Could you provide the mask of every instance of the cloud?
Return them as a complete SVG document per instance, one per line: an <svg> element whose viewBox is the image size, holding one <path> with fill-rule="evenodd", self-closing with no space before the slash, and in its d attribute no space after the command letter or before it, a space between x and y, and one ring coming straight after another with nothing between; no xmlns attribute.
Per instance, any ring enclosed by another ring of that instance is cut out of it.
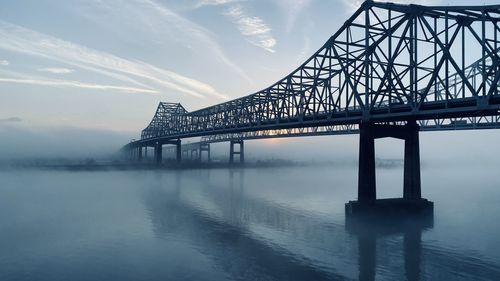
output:
<svg viewBox="0 0 500 281"><path fill-rule="evenodd" d="M185 33L195 37L198 40L204 43L205 47L212 50L216 57L218 57L222 62L230 67L236 71L236 73L246 80L252 82L250 78L236 65L230 60L229 60L220 47L211 37L209 32L200 26L182 17L163 6L152 0L144 0L144 2L148 4L153 8L163 17L167 17L174 22L178 29L183 31Z"/></svg>
<svg viewBox="0 0 500 281"><path fill-rule="evenodd" d="M210 57L215 59L232 69L236 75L238 75L250 83L253 83L243 70L230 60L218 43L214 39L215 35L204 27L197 24L176 13L170 9L154 0L129 1L119 0L109 0L105 1L97 0L87 2L85 8L89 10L84 11L84 16L104 25L109 25L110 19L113 19L122 25L127 24L139 29L146 34L149 34L162 44L170 44L172 40L176 40L191 49L196 49L201 55Z"/></svg>
<svg viewBox="0 0 500 281"><path fill-rule="evenodd" d="M66 87L75 88L91 89L96 90L112 90L121 92L134 93L148 93L156 94L159 92L155 90L128 87L120 86L106 85L87 83L77 81L59 80L44 80L28 79L8 78L4 78L0 77L0 83L5 83L22 84L42 86Z"/></svg>
<svg viewBox="0 0 500 281"><path fill-rule="evenodd" d="M10 62L9 64L9 61L5 60L0 60L0 65L3 66L9 66Z"/></svg>
<svg viewBox="0 0 500 281"><path fill-rule="evenodd" d="M37 70L43 72L47 72L55 74L66 74L73 73L74 71L73 69L63 68L41 68Z"/></svg>
<svg viewBox="0 0 500 281"><path fill-rule="evenodd" d="M196 4L195 8L199 8L205 6L215 6L228 4L232 3L246 1L244 0L203 0Z"/></svg>
<svg viewBox="0 0 500 281"><path fill-rule="evenodd" d="M212 86L197 80L155 66L138 60L128 60L111 54L86 47L15 25L0 21L0 48L29 55L41 57L95 72L112 78L144 87L146 85L150 88L157 89L158 86L196 97L203 98L209 95L217 97L221 99L227 99L226 96L216 91ZM157 92L160 90L148 90L129 87L107 86L103 87L110 89L129 89L136 92ZM80 85L80 87L94 88L93 84L86 84L72 81L68 81L67 85ZM41 81L40 85L50 84ZM94 89L99 89L102 87L96 85ZM138 82L139 79L144 82Z"/></svg>
<svg viewBox="0 0 500 281"><path fill-rule="evenodd" d="M253 17L246 15L241 6L236 5L229 8L224 14L232 19L233 22L236 23L241 34L246 37L248 41L254 45L262 48L270 52L275 52L274 48L276 44L276 39L272 36L270 26L269 28L262 19L258 17Z"/></svg>

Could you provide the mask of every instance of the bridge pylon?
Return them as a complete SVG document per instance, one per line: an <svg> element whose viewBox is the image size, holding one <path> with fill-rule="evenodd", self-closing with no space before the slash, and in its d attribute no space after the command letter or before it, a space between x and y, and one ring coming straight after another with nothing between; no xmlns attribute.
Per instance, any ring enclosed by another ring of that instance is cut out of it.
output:
<svg viewBox="0 0 500 281"><path fill-rule="evenodd" d="M359 127L360 138L359 143L358 195L358 201L351 201L346 204L346 214L350 215L358 213L377 211L421 211L432 210L433 203L421 197L420 159L419 150L419 126L415 120L410 120L404 125L399 125L377 124L373 122L362 122ZM390 137L405 140L404 167L404 177L403 198L383 199L377 200L376 195L376 174L375 151L375 139Z"/></svg>
<svg viewBox="0 0 500 281"><path fill-rule="evenodd" d="M164 144L168 144L175 145L176 147L176 160L179 164L180 163L182 159L181 141L182 140L178 139L177 140L173 140L161 141L156 142L155 147L154 153L155 157L155 161L157 165L161 165L162 164L163 152L163 146Z"/></svg>
<svg viewBox="0 0 500 281"><path fill-rule="evenodd" d="M181 139L179 139L175 141L176 149L176 159L177 163L180 163L182 160L182 148Z"/></svg>
<svg viewBox="0 0 500 281"><path fill-rule="evenodd" d="M137 148L138 152L138 162L142 162L143 158L143 148L144 147L140 146Z"/></svg>
<svg viewBox="0 0 500 281"><path fill-rule="evenodd" d="M230 140L230 151L229 162L230 164L234 164L234 157L235 155L239 155L239 163L242 164L244 163L244 141L242 140ZM235 145L239 145L239 150L235 150Z"/></svg>
<svg viewBox="0 0 500 281"><path fill-rule="evenodd" d="M198 150L196 147L195 149L191 149L190 152L190 160L194 160L199 158Z"/></svg>
<svg viewBox="0 0 500 281"><path fill-rule="evenodd" d="M162 154L163 156L162 148L162 144L161 142L157 142L155 146L154 152L155 158L155 162L157 165L161 165L162 161Z"/></svg>
<svg viewBox="0 0 500 281"><path fill-rule="evenodd" d="M198 159L201 163L202 159L202 156L203 152L207 152L207 162L209 162L211 161L210 144L211 143L200 143L198 158Z"/></svg>

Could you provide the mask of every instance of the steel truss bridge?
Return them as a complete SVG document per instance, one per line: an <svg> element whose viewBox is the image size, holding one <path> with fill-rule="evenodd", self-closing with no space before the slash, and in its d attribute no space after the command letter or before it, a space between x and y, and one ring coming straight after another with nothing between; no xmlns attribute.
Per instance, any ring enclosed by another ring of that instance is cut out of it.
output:
<svg viewBox="0 0 500 281"><path fill-rule="evenodd" d="M360 156L358 202L374 202L376 197L374 153L373 139L385 137L405 139L405 166L404 199L420 199L420 171L418 131L488 129L500 127L500 106L499 83L500 76L499 39L500 5L484 6L434 6L406 5L366 1L326 42L320 49L290 74L267 88L253 94L205 108L189 112L180 103L160 103L151 122L141 133L141 139L128 144L124 147L140 160L143 147L155 147L155 157L160 164L163 144L177 144L177 160L182 158L181 138L202 137L199 146L215 142L229 141L231 145L230 160L237 152L243 162L243 141L249 139L346 134L360 134ZM233 149L236 144L240 144L240 150Z"/></svg>

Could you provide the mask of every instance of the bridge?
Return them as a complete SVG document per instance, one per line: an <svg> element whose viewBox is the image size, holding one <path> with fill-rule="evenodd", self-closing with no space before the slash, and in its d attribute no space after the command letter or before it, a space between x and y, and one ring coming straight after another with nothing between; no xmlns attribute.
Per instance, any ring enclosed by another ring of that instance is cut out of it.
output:
<svg viewBox="0 0 500 281"><path fill-rule="evenodd" d="M348 134L360 134L358 189L358 201L351 202L349 212L358 207L376 204L375 163L374 139L389 137L405 140L403 199L407 202L429 202L421 198L419 143L419 131L490 129L500 127L500 108L499 81L500 77L499 38L500 5L480 6L434 6L406 5L366 1L326 42L323 46L300 66L288 75L267 88L247 96L194 111L188 111L179 103L160 103L150 124L142 131L140 140L132 141L123 148L135 158L142 159L143 148L153 147L156 162L161 165L163 144L175 144L177 161L182 161L182 138L202 137L201 142L184 146L184 150L197 151L200 160L202 148L210 154L210 143L226 141L230 142L230 163L239 154L240 162L244 162L244 141L250 139Z"/></svg>

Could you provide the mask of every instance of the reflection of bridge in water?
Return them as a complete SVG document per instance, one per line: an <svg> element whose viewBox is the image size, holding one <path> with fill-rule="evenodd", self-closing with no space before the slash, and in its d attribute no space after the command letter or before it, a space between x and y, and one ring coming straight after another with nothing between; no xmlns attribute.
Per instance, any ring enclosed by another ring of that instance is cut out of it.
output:
<svg viewBox="0 0 500 281"><path fill-rule="evenodd" d="M389 137L405 140L403 198L408 202L427 203L421 197L419 142L419 131L499 128L500 96L498 90L500 75L499 38L500 5L456 7L450 6L431 7L415 5L404 5L366 1L324 45L292 73L262 91L237 99L198 110L189 112L179 103L160 103L150 124L142 131L141 139L128 144L123 148L140 161L143 155L143 148L154 147L156 162L161 164L163 144L175 144L177 161L182 159L182 138L202 137L199 147L190 151L210 151L209 143L221 141L230 141L230 161L234 162L236 154L244 162L244 139L345 134L360 134L360 147L358 189L358 201L364 205L373 205L376 201L375 160L374 139ZM353 203L350 210L359 205Z"/></svg>
<svg viewBox="0 0 500 281"><path fill-rule="evenodd" d="M188 178L177 174L177 182L167 187L160 182L149 194L146 201L155 232L159 237L176 235L196 242L201 251L208 256L222 269L236 278L250 278L268 280L374 280L377 274L389 275L388 279L401 280L403 275L408 280L419 280L426 277L448 280L455 278L457 273L465 279L494 280L500 276L500 267L484 260L470 252L435 248L422 242L422 232L433 227L431 218L407 219L377 220L368 223L356 220L347 222L346 228L341 222L333 222L319 216L272 203L245 193L244 171L240 170L231 176L232 180L226 185L211 183L209 172L190 173Z"/></svg>

